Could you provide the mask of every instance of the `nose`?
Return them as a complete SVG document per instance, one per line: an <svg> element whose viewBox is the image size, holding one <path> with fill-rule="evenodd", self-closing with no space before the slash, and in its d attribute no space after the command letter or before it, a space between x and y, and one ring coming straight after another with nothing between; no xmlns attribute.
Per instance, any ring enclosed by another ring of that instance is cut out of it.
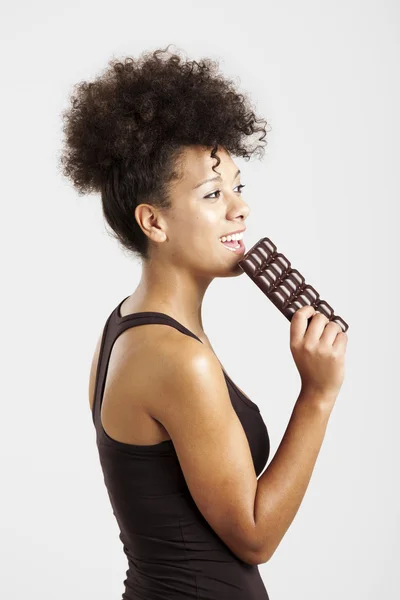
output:
<svg viewBox="0 0 400 600"><path fill-rule="evenodd" d="M232 202L229 213L232 219L236 218L241 215L242 220L247 219L250 213L250 209L247 203L239 195L235 195Z"/></svg>

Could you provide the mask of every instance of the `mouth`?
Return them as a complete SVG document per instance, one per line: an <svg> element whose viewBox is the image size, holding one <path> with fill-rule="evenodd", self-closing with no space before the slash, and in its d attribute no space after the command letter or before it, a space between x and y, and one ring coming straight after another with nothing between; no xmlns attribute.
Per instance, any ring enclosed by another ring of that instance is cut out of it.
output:
<svg viewBox="0 0 400 600"><path fill-rule="evenodd" d="M240 240L236 240L228 242L220 242L222 246L223 246L229 251L238 255L241 255L245 253L245 247L242 239L238 239Z"/></svg>

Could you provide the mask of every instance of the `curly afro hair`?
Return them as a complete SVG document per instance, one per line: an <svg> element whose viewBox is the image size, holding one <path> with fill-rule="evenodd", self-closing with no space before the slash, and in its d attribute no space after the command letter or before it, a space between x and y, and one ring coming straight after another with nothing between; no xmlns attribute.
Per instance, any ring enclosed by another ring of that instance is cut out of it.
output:
<svg viewBox="0 0 400 600"><path fill-rule="evenodd" d="M79 195L95 192L101 193L103 215L112 230L111 234L127 251L144 260L149 259L149 239L143 232L134 215L136 206L147 202L162 211L170 209L169 182L182 176L179 171L179 157L185 146L197 144L211 149L211 155L217 161L212 170L219 165L220 160L216 153L219 145L233 155L249 159L254 152L263 157L267 120L257 118L247 97L235 90L233 82L218 73L218 63L206 57L198 61L184 61L176 54L170 54L168 45L165 50L158 49L153 52L143 52L138 58L112 59L103 73L91 82L79 82L70 96L71 106L62 112L64 139L59 165L63 175L71 180ZM245 145L246 138L260 131L260 145L253 147Z"/></svg>

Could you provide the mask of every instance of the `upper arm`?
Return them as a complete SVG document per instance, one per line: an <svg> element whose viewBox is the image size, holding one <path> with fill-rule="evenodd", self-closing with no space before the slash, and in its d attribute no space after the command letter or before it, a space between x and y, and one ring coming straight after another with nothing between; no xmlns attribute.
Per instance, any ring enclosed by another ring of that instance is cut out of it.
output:
<svg viewBox="0 0 400 600"><path fill-rule="evenodd" d="M163 354L162 372L152 379L149 411L167 430L172 440L189 490L199 510L216 533L240 560L258 565L258 553L255 543L254 503L257 485L257 479L246 435L231 402L223 373L219 361L207 347L200 347L189 338L177 346L170 344Z"/></svg>

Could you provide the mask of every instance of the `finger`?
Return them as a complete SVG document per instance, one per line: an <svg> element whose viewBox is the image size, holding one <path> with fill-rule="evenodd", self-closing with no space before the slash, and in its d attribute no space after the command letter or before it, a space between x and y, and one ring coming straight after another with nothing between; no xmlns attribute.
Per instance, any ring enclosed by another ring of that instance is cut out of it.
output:
<svg viewBox="0 0 400 600"><path fill-rule="evenodd" d="M296 345L301 342L307 329L310 320L316 312L313 306L307 305L297 310L293 315L291 320L290 337L290 342L291 346Z"/></svg>
<svg viewBox="0 0 400 600"><path fill-rule="evenodd" d="M336 339L338 334L342 333L343 331L340 325L333 321L329 321L326 325L320 338L321 343L332 346Z"/></svg>
<svg viewBox="0 0 400 600"><path fill-rule="evenodd" d="M336 354L344 354L346 350L348 341L348 337L346 333L342 331L336 337L335 341L333 345Z"/></svg>
<svg viewBox="0 0 400 600"><path fill-rule="evenodd" d="M305 335L305 337L310 344L315 344L319 341L329 320L325 315L317 311L313 317Z"/></svg>

